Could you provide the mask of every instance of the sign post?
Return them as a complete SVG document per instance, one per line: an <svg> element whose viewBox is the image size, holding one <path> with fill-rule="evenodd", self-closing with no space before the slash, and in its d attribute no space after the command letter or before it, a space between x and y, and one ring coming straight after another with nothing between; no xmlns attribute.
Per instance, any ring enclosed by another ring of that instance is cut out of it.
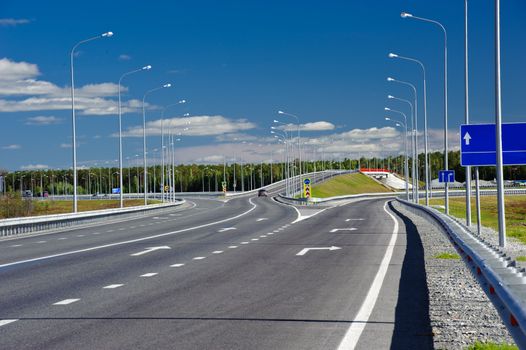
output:
<svg viewBox="0 0 526 350"><path fill-rule="evenodd" d="M305 178L303 181L303 193L305 198L309 199L311 196L311 182L310 178Z"/></svg>
<svg viewBox="0 0 526 350"><path fill-rule="evenodd" d="M225 196L226 196L227 188L227 183L226 181L222 181L222 190Z"/></svg>

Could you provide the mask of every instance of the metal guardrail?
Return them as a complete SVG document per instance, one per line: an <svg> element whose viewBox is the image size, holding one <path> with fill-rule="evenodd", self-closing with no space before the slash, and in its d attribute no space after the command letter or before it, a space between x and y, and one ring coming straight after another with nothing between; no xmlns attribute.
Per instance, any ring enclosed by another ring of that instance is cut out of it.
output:
<svg viewBox="0 0 526 350"><path fill-rule="evenodd" d="M481 237L472 233L463 225L452 218L434 209L406 201L398 198L398 202L402 204L412 212L435 224L445 232L489 298L492 302L519 348L526 349L526 270L517 268L516 263L501 250L487 242Z"/></svg>
<svg viewBox="0 0 526 350"><path fill-rule="evenodd" d="M63 228L73 226L86 224L104 220L111 218L133 218L143 216L155 211L163 211L184 204L185 200L180 200L176 202L135 207L110 209L75 213L48 215L7 219L0 220L0 237L12 236Z"/></svg>
<svg viewBox="0 0 526 350"><path fill-rule="evenodd" d="M313 205L322 204L328 202L350 199L375 198L394 198L402 195L401 193L395 192L382 192L380 193L369 193L349 195L345 195L332 197L322 198L295 198L287 197L281 194L278 195L278 200L285 203L289 204L298 205Z"/></svg>

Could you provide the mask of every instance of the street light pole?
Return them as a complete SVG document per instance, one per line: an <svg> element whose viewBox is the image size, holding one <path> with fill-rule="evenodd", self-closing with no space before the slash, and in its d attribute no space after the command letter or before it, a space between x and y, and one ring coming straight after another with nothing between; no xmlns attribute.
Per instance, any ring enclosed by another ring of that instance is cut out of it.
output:
<svg viewBox="0 0 526 350"><path fill-rule="evenodd" d="M404 113L400 111L385 107L384 110L387 111L393 112L403 116L404 120L404 124L406 125L407 128L407 117ZM413 197L413 201L417 200L414 195L414 186L412 189ZM412 167L413 173L412 175L414 179L414 175L415 177L414 170L414 166ZM406 184L408 184L408 179L406 176ZM411 140L412 141L413 141L412 137ZM413 162L414 164L414 160L413 158ZM407 138L407 135L406 136Z"/></svg>
<svg viewBox="0 0 526 350"><path fill-rule="evenodd" d="M440 22L426 18L418 17L408 13L402 12L401 15L402 18L411 18L425 22L431 23L436 25L440 27L443 32L444 36L444 166L445 170L448 170L448 82L447 75L448 77L447 52L447 32L444 26ZM445 186L445 213L449 215L449 193L448 184L446 181Z"/></svg>
<svg viewBox="0 0 526 350"><path fill-rule="evenodd" d="M394 125L399 126L403 126L405 129L404 145L405 151L405 180L406 178L405 184L406 194L406 198L409 202L408 178L409 174L408 165L408 158L407 137L407 124L397 120L394 120L388 117L385 117L385 120L390 121L397 123Z"/></svg>
<svg viewBox="0 0 526 350"><path fill-rule="evenodd" d="M143 172L144 194L144 205L147 205L147 189L148 185L147 178L147 164L146 134L146 127L145 122L146 118L145 111L145 100L148 95L153 92L162 89L171 87L171 84L167 83L162 86L149 90L144 94L142 102L143 126L143 164L144 168Z"/></svg>
<svg viewBox="0 0 526 350"><path fill-rule="evenodd" d="M421 67L423 75L423 94L424 116L424 142L425 164L425 181L426 185L425 190L426 202L426 206L429 206L430 177L430 170L428 152L428 130L427 107L427 95L426 72L425 67L421 61L410 57L403 56L396 54L390 53L388 58L397 58L417 63Z"/></svg>
<svg viewBox="0 0 526 350"><path fill-rule="evenodd" d="M113 33L110 31L97 36L87 39L81 41L74 45L70 53L70 60L71 82L71 93L72 115L72 140L73 162L73 212L77 213L78 209L77 184L77 165L76 142L76 123L75 106L74 67L74 56L76 48L80 45L100 38L108 37L108 38L113 36Z"/></svg>
<svg viewBox="0 0 526 350"><path fill-rule="evenodd" d="M152 68L151 65L148 65L138 69L124 73L120 78L118 84L118 105L119 141L119 170L122 175L123 171L123 157L122 136L122 116L121 93L121 83L123 78L129 75L145 70L149 70ZM120 176L119 184L120 190L120 207L122 208L124 207L123 198L123 178L124 177Z"/></svg>

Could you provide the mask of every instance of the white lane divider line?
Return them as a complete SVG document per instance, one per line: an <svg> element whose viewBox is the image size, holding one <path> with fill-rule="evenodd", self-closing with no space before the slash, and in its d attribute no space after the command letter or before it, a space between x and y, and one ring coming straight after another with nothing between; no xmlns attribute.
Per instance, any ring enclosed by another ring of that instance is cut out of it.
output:
<svg viewBox="0 0 526 350"><path fill-rule="evenodd" d="M224 252L225 251L220 250L212 252L214 254L220 254Z"/></svg>
<svg viewBox="0 0 526 350"><path fill-rule="evenodd" d="M137 226L131 226L128 228L133 229L137 228L135 227Z"/></svg>
<svg viewBox="0 0 526 350"><path fill-rule="evenodd" d="M222 228L217 231L219 232L223 232L231 230L236 230L236 228L234 227L228 227L226 228Z"/></svg>
<svg viewBox="0 0 526 350"><path fill-rule="evenodd" d="M123 286L125 284L110 284L112 285L108 285L104 287L102 288L104 289L113 289L118 288Z"/></svg>
<svg viewBox="0 0 526 350"><path fill-rule="evenodd" d="M193 260L202 260L206 258L207 257L199 256L198 257L194 257Z"/></svg>
<svg viewBox="0 0 526 350"><path fill-rule="evenodd" d="M250 240L254 241L258 241L260 239L256 238L254 238Z"/></svg>
<svg viewBox="0 0 526 350"><path fill-rule="evenodd" d="M255 221L260 222L266 220L268 220L268 218L259 218Z"/></svg>
<svg viewBox="0 0 526 350"><path fill-rule="evenodd" d="M101 233L99 232L94 232L91 234L95 235L99 235Z"/></svg>
<svg viewBox="0 0 526 350"><path fill-rule="evenodd" d="M399 226L396 217L387 210L387 206L388 200L384 204L383 210L391 217L394 222L393 232L385 253L375 277L371 285L364 301L342 340L337 350L354 350L374 308L375 304L377 300L392 257L398 234Z"/></svg>
<svg viewBox="0 0 526 350"><path fill-rule="evenodd" d="M363 221L366 219L360 218L356 218L352 219L348 219L344 220L347 222L352 221Z"/></svg>
<svg viewBox="0 0 526 350"><path fill-rule="evenodd" d="M230 246L228 248L230 249L234 249L239 247L235 245Z"/></svg>
<svg viewBox="0 0 526 350"><path fill-rule="evenodd" d="M142 275L139 276L141 277L152 277L156 275L158 275L158 273L153 273L154 272L150 273L146 273Z"/></svg>
<svg viewBox="0 0 526 350"><path fill-rule="evenodd" d="M85 235L80 234L80 235L75 236L78 237L81 238L79 237L84 237Z"/></svg>
<svg viewBox="0 0 526 350"><path fill-rule="evenodd" d="M58 238L58 240L66 240L69 238L65 237L62 237Z"/></svg>
<svg viewBox="0 0 526 350"><path fill-rule="evenodd" d="M140 256L149 253L159 250L167 250L172 249L168 246L160 246L156 247L151 247L147 248L144 250L143 251L131 254L129 255L132 256Z"/></svg>
<svg viewBox="0 0 526 350"><path fill-rule="evenodd" d="M4 320L0 320L0 327L14 322L18 321L18 319L2 319Z"/></svg>
<svg viewBox="0 0 526 350"><path fill-rule="evenodd" d="M265 238L268 236L264 235L260 235L260 238Z"/></svg>
<svg viewBox="0 0 526 350"><path fill-rule="evenodd" d="M38 244L42 244L48 242L44 240L42 241L35 242Z"/></svg>
<svg viewBox="0 0 526 350"><path fill-rule="evenodd" d="M279 232L279 230L275 230L272 232L277 233Z"/></svg>
<svg viewBox="0 0 526 350"><path fill-rule="evenodd" d="M44 256L23 260L0 264L0 269L5 267L17 265L59 257L76 254L112 247L123 245L151 240L162 237L169 236L180 233L191 231L202 228L224 223L245 216L257 208L257 205L252 202L252 197L248 200L252 206L251 208L240 214L217 221L203 224L187 228L153 235L144 237L97 246L60 253Z"/></svg>
<svg viewBox="0 0 526 350"><path fill-rule="evenodd" d="M125 228L120 228L117 230L121 231L125 230Z"/></svg>
<svg viewBox="0 0 526 350"><path fill-rule="evenodd" d="M242 245L245 245L250 243L247 241L241 242Z"/></svg>
<svg viewBox="0 0 526 350"><path fill-rule="evenodd" d="M334 233L340 231L354 231L358 229L356 228L335 228L330 230L330 233Z"/></svg>
<svg viewBox="0 0 526 350"><path fill-rule="evenodd" d="M114 230L112 229L110 230L105 231L108 233L114 232Z"/></svg>
<svg viewBox="0 0 526 350"><path fill-rule="evenodd" d="M60 301L53 304L54 305L67 305L71 304L80 300L81 299L67 299Z"/></svg>
<svg viewBox="0 0 526 350"><path fill-rule="evenodd" d="M171 267L181 267L185 265L184 263L179 263L175 264L169 266Z"/></svg>
<svg viewBox="0 0 526 350"><path fill-rule="evenodd" d="M14 245L9 246L11 247L20 247L23 245L21 244L16 244Z"/></svg>
<svg viewBox="0 0 526 350"><path fill-rule="evenodd" d="M267 235L273 235L274 233L272 231L271 233L267 233Z"/></svg>

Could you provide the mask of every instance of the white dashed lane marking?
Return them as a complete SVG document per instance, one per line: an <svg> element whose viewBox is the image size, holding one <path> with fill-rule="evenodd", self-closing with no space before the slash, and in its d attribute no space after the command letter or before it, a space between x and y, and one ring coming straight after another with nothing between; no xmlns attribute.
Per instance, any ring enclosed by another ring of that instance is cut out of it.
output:
<svg viewBox="0 0 526 350"><path fill-rule="evenodd" d="M58 240L66 240L69 238L65 237L62 237L58 238Z"/></svg>
<svg viewBox="0 0 526 350"><path fill-rule="evenodd" d="M220 254L224 252L225 251L214 251L213 254Z"/></svg>
<svg viewBox="0 0 526 350"><path fill-rule="evenodd" d="M11 247L19 247L23 245L21 244L16 244L14 245L9 246Z"/></svg>
<svg viewBox="0 0 526 350"><path fill-rule="evenodd" d="M206 258L207 257L200 256L198 257L194 257L193 260L201 260Z"/></svg>
<svg viewBox="0 0 526 350"><path fill-rule="evenodd" d="M254 241L258 241L260 239L256 238L254 238L250 240Z"/></svg>
<svg viewBox="0 0 526 350"><path fill-rule="evenodd" d="M170 267L181 267L185 265L184 263L180 263L176 264L170 265Z"/></svg>
<svg viewBox="0 0 526 350"><path fill-rule="evenodd" d="M234 246L230 246L227 248L231 249L234 249L238 247L239 246L232 245Z"/></svg>
<svg viewBox="0 0 526 350"><path fill-rule="evenodd" d="M35 243L39 244L42 244L48 242L46 241L39 241Z"/></svg>
<svg viewBox="0 0 526 350"><path fill-rule="evenodd" d="M0 327L14 322L18 321L18 319L2 319L4 320L0 320Z"/></svg>
<svg viewBox="0 0 526 350"><path fill-rule="evenodd" d="M60 301L53 304L54 305L68 305L75 302L79 301L81 299L67 299Z"/></svg>
<svg viewBox="0 0 526 350"><path fill-rule="evenodd" d="M84 237L86 235L81 235L83 234L75 236L77 237L81 238L79 237Z"/></svg>
<svg viewBox="0 0 526 350"><path fill-rule="evenodd" d="M140 276L141 277L151 277L156 275L159 273L147 273Z"/></svg>
<svg viewBox="0 0 526 350"><path fill-rule="evenodd" d="M249 242L245 241L240 243L244 245L246 244L249 244Z"/></svg>
<svg viewBox="0 0 526 350"><path fill-rule="evenodd" d="M123 286L125 284L113 284L103 287L103 289L113 289L118 288Z"/></svg>

